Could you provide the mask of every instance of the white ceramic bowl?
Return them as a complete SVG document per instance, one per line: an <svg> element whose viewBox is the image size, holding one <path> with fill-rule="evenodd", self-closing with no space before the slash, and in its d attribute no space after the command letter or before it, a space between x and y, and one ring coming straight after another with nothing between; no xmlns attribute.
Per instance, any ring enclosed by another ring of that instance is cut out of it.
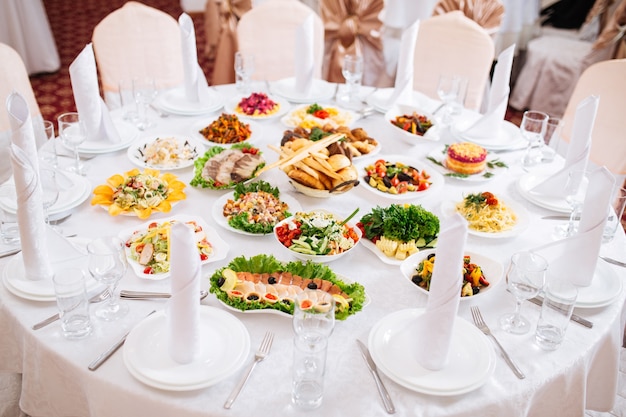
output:
<svg viewBox="0 0 626 417"><path fill-rule="evenodd" d="M385 113L385 122L387 126L387 129L393 137L413 146L425 141L427 142L438 141L440 137L438 132L439 128L436 120L433 115L418 108L410 105L400 104L396 104ZM414 134L406 131L394 125L391 121L396 119L397 116L408 115L415 113L425 116L432 121L432 125L423 136Z"/></svg>

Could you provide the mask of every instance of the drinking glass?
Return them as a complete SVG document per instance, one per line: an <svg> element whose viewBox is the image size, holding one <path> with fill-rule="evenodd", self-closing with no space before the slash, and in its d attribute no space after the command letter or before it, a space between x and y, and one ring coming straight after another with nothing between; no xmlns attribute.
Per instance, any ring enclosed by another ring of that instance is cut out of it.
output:
<svg viewBox="0 0 626 417"><path fill-rule="evenodd" d="M56 171L49 169L40 169L40 180L42 191L42 201L46 224L50 226L49 209L58 201L59 195L59 188L56 177Z"/></svg>
<svg viewBox="0 0 626 417"><path fill-rule="evenodd" d="M236 84L237 90L244 94L249 94L251 89L250 84L251 77L255 69L254 55L244 53L239 51L235 53L234 67L236 75Z"/></svg>
<svg viewBox="0 0 626 417"><path fill-rule="evenodd" d="M149 117L149 109L154 99L156 98L157 94L156 84L154 79L148 77L146 78L137 78L133 79L133 93L137 107L137 111L138 113L136 121L136 126L143 131L156 125Z"/></svg>
<svg viewBox="0 0 626 417"><path fill-rule="evenodd" d="M460 94L464 78L457 75L441 74L439 78L437 89L437 94L444 104L443 113L444 114L442 122L445 126L451 124L452 118L453 106Z"/></svg>
<svg viewBox="0 0 626 417"><path fill-rule="evenodd" d="M87 137L85 128L83 123L80 119L78 113L74 112L61 114L58 118L58 123L59 135L63 144L74 151L75 161L74 167L70 167L67 169L79 175L84 175L82 171L82 166L78 149L81 144L85 141Z"/></svg>
<svg viewBox="0 0 626 417"><path fill-rule="evenodd" d="M546 129L541 149L542 155L542 162L552 162L558 152L558 148L561 137L562 123L561 118L549 117L546 124Z"/></svg>
<svg viewBox="0 0 626 417"><path fill-rule="evenodd" d="M535 335L535 341L538 346L545 350L554 350L562 343L577 299L578 292L578 288L564 278L556 279L549 279L544 289L544 297L539 320L537 324Z"/></svg>
<svg viewBox="0 0 626 417"><path fill-rule="evenodd" d="M531 252L516 252L512 257L506 277L507 287L514 297L516 302L516 308L514 312L503 315L500 319L499 323L501 328L509 333L518 334L526 334L530 329L530 322L520 314L522 302L538 295L544 284L546 272L548 267L548 262L541 256Z"/></svg>
<svg viewBox="0 0 626 417"><path fill-rule="evenodd" d="M110 321L116 320L124 316L128 311L128 306L119 302L119 296L115 295L115 290L119 282L124 275L127 269L127 260L123 241L116 237L101 237L92 241L87 245L88 255L88 269L92 276L98 281L108 286L110 295L109 302L102 305L96 310L95 315L103 320Z"/></svg>
<svg viewBox="0 0 626 417"><path fill-rule="evenodd" d="M568 223L556 226L556 235L561 238L570 237L574 235L577 231L576 222L580 215L586 192L585 180L586 176L586 171L582 170L571 170L568 175L568 179L565 186L566 197L565 198L571 209Z"/></svg>
<svg viewBox="0 0 626 417"><path fill-rule="evenodd" d="M621 227L623 214L626 207L626 188L623 188L618 185L614 193L614 197L612 198L608 216L604 230L602 243L607 243L612 241L617 231L618 227Z"/></svg>
<svg viewBox="0 0 626 417"><path fill-rule="evenodd" d="M358 95L362 80L363 72L363 67L364 65L362 56L358 55L345 55L342 67L342 74L345 78L347 90L346 92L346 96L348 103L351 103L358 100Z"/></svg>
<svg viewBox="0 0 626 417"><path fill-rule="evenodd" d="M538 111L529 110L529 111L524 112L520 127L521 133L528 143L527 149L522 161L523 167L530 167L537 164L541 156L537 156L533 154L532 149L539 146L543 143L547 124L549 117L546 113Z"/></svg>
<svg viewBox="0 0 626 417"><path fill-rule="evenodd" d="M53 277L53 283L63 334L67 339L81 339L91 334L92 330L89 308L89 304L86 293L85 284L85 273L79 268L64 268L57 271Z"/></svg>
<svg viewBox="0 0 626 417"><path fill-rule="evenodd" d="M58 159L56 147L55 135L54 126L52 122L47 120L43 120L43 127L46 139L46 143L42 146L40 150L41 160L48 165L54 168L58 168Z"/></svg>

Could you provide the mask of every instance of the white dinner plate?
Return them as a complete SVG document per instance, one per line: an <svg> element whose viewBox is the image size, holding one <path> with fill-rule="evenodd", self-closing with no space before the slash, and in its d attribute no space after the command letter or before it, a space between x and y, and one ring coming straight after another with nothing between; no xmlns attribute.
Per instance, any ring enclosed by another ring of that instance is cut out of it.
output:
<svg viewBox="0 0 626 417"><path fill-rule="evenodd" d="M319 79L314 79L312 83L311 88L308 94L303 94L296 90L296 81L294 77L273 81L271 85L272 92L283 97L292 102L297 103L310 103L322 100L327 100L333 97L337 88L335 84Z"/></svg>
<svg viewBox="0 0 626 417"><path fill-rule="evenodd" d="M484 255L466 250L465 255L470 255L470 262L480 267L486 280L488 281L490 285L482 288L477 294L472 296L460 297L462 302L481 299L502 281L504 269L501 263ZM431 254L435 253L435 249L421 251L409 257L400 264L400 269L404 277L410 281L415 272L418 265ZM427 295L430 292L418 285L413 285L421 292Z"/></svg>
<svg viewBox="0 0 626 417"><path fill-rule="evenodd" d="M183 169L193 165L194 161L199 155L203 155L206 149L203 143L193 138L186 135L172 134L161 134L157 135L152 135L141 138L130 146L127 151L127 155L131 162L140 167L145 168L150 168L160 170L174 170ZM176 163L160 164L154 164L146 161L142 153L145 148L154 142L159 138L173 138L176 142L179 148L183 147L185 143L189 143L189 149L192 151L188 159L179 159Z"/></svg>
<svg viewBox="0 0 626 417"><path fill-rule="evenodd" d="M459 174L447 168L446 163L446 155L447 146L434 148L427 156L427 160L435 169L446 177L468 182L479 182L488 181L504 172L508 168L504 167L490 166L489 164L503 162L498 156L488 152L486 160L487 160L487 165L484 171L479 173L465 176L463 174Z"/></svg>
<svg viewBox="0 0 626 417"><path fill-rule="evenodd" d="M224 110L229 113L235 114L241 118L259 120L269 120L277 118L282 116L287 113L291 107L288 101L282 98L276 97L268 94L268 98L279 104L279 109L275 112L268 115L248 115L244 113L241 113L236 110L240 101L244 98L250 96L239 95L227 101L224 106Z"/></svg>
<svg viewBox="0 0 626 417"><path fill-rule="evenodd" d="M592 281L590 285L586 287L578 287L578 295L575 307L580 308L595 308L607 306L613 302L621 293L623 284L619 276L614 272L611 266L600 260L598 260Z"/></svg>
<svg viewBox="0 0 626 417"><path fill-rule="evenodd" d="M503 239L517 236L526 230L530 223L530 216L526 208L522 205L512 200L501 198L501 195L495 195L503 204L511 209L517 215L517 221L511 229L499 232L484 232L472 229L471 227L468 227L468 234L482 238L493 239ZM461 196L457 201L449 200L443 201L441 207L442 213L449 215L456 213L456 203L463 201L464 196Z"/></svg>
<svg viewBox="0 0 626 417"><path fill-rule="evenodd" d="M145 232L150 224L155 223L161 224L165 222L175 220L179 222L185 222L194 221L201 227L213 249L212 254L205 260L201 261L201 265L224 260L229 250L229 246L219 235L215 229L207 224L202 218L193 216L183 215L177 215L172 217L155 220L151 220L137 226L123 230L117 235L125 242L132 236L135 231ZM164 279L170 276L170 271L156 274L148 274L144 273L145 266L130 257L130 248L126 246L125 250L127 255L128 262L137 276L141 278L154 281Z"/></svg>
<svg viewBox="0 0 626 417"><path fill-rule="evenodd" d="M266 234L257 234L234 228L228 223L227 219L223 214L223 208L228 200L234 200L234 191L221 195L214 203L212 209L213 217L217 224L227 230L240 234L251 236L262 236ZM280 200L288 205L288 211L293 214L298 211L302 211L302 208L298 201L285 192L282 192L278 195ZM268 234L272 234L273 230L266 233Z"/></svg>
<svg viewBox="0 0 626 417"><path fill-rule="evenodd" d="M508 121L502 120L501 127L496 136L490 139L478 138L474 138L465 134L464 131L472 125L468 122L452 125L450 130L453 137L459 142L471 142L481 146L488 150L493 151L515 150L524 149L528 143L522 135L518 126Z"/></svg>
<svg viewBox="0 0 626 417"><path fill-rule="evenodd" d="M321 119L306 113L306 110L311 104L300 105L290 110L286 115L281 118L281 122L286 126L292 129L301 126L309 130L313 127L322 127L328 124L332 125L335 128L342 126L351 126L360 116L350 110L340 108L339 106L331 104L319 103L322 108L333 108L337 110L338 114L325 119Z"/></svg>
<svg viewBox="0 0 626 417"><path fill-rule="evenodd" d="M395 103L390 103L388 102L395 88L391 87L389 88L379 88L371 94L367 96L366 100L367 104L373 107L377 111L384 114L392 108ZM402 104L404 104L426 109L433 106L428 104L420 93L414 91L410 103L403 102Z"/></svg>
<svg viewBox="0 0 626 417"><path fill-rule="evenodd" d="M224 99L222 94L213 89L208 89L208 97L205 102L197 103L188 101L185 95L184 88L175 88L162 93L154 100L153 105L169 113L184 116L195 116L213 112L219 110L224 104Z"/></svg>
<svg viewBox="0 0 626 417"><path fill-rule="evenodd" d="M124 149L139 137L139 129L134 125L126 121L118 119L113 119L113 122L120 136L120 142L113 142L105 140L96 141L87 140L81 144L78 148L79 153L95 155L118 151ZM68 149L73 150L67 146L61 141L62 144Z"/></svg>
<svg viewBox="0 0 626 417"><path fill-rule="evenodd" d="M363 183L361 187L379 197L386 198L393 200L415 200L438 195L443 188L445 181L443 176L439 173L430 169L426 170L430 177L431 184L428 189L421 191L415 191L398 194L393 194L381 191L369 185L364 178L366 174L366 166L374 164L376 160L383 159L388 162L397 163L402 163L413 167L417 169L421 172L425 169L420 163L416 163L415 158L408 157L404 155L380 155L375 158L359 161L357 165L359 176Z"/></svg>
<svg viewBox="0 0 626 417"><path fill-rule="evenodd" d="M436 396L447 396L458 395L470 392L482 386L492 374L496 365L496 356L492 345L485 335L472 324L465 320L457 317L454 324L448 363L442 370L434 371L423 368L414 357L415 353L413 346L415 335L410 334L410 325L425 311L422 309L407 309L391 313L377 322L370 332L368 344L373 359L379 369L395 382L410 390Z"/></svg>
<svg viewBox="0 0 626 417"><path fill-rule="evenodd" d="M519 178L516 183L520 193L525 199L538 206L561 213L570 214L572 209L564 197L533 193L531 190L545 180L551 175L544 172L539 172L535 173L528 173ZM582 186L586 187L587 180L585 179Z"/></svg>
<svg viewBox="0 0 626 417"><path fill-rule="evenodd" d="M199 351L189 364L181 364L173 360L169 352L169 331L167 325L168 321L164 310L153 314L136 325L129 334L124 344L123 358L127 369L138 381L155 388L171 391L185 391L201 389L215 384L236 372L248 358L250 347L250 338L247 330L243 323L231 314L214 307L200 306Z"/></svg>
<svg viewBox="0 0 626 417"><path fill-rule="evenodd" d="M249 125L251 133L250 137L243 142L229 143L218 143L207 140L200 132L202 130L218 119L219 116L215 116L210 118L203 118L192 125L189 132L193 138L208 146L220 146L226 148L228 148L237 143L254 143L260 141L263 136L263 128L260 123L250 120L241 120L240 118L241 123ZM199 154L203 156L203 153Z"/></svg>

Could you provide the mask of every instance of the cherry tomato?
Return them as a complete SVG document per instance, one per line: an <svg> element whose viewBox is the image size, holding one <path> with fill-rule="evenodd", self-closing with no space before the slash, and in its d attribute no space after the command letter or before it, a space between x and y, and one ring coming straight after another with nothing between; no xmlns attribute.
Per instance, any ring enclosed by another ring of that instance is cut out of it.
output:
<svg viewBox="0 0 626 417"><path fill-rule="evenodd" d="M144 268L143 273L146 274L153 274L154 272L152 268L153 267L147 266L148 267Z"/></svg>
<svg viewBox="0 0 626 417"><path fill-rule="evenodd" d="M317 110L312 114L316 117L321 119L325 119L329 117L330 116L329 112L323 109L319 110Z"/></svg>
<svg viewBox="0 0 626 417"><path fill-rule="evenodd" d="M201 261L204 261L208 259L208 255L204 253L200 253L200 257Z"/></svg>

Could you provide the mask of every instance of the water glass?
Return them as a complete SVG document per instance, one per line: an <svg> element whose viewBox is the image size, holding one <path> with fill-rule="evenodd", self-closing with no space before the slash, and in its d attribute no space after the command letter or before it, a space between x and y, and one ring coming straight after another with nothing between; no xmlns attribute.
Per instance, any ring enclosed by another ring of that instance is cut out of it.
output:
<svg viewBox="0 0 626 417"><path fill-rule="evenodd" d="M342 75L344 76L346 83L345 101L348 103L360 102L358 96L363 77L364 65L362 56L358 55L349 55L344 55L344 59L342 67Z"/></svg>
<svg viewBox="0 0 626 417"><path fill-rule="evenodd" d="M82 168L82 164L80 160L79 149L80 145L87 139L86 129L83 123L80 119L78 113L74 112L61 114L58 118L58 123L59 135L63 144L74 151L75 162L74 167L70 167L69 170L79 175L83 175Z"/></svg>
<svg viewBox="0 0 626 417"><path fill-rule="evenodd" d="M156 97L158 93L154 79L148 77L144 78L139 78L133 79L133 91L138 113L136 120L136 126L142 131L155 126L155 124L149 116L149 109L153 101Z"/></svg>
<svg viewBox="0 0 626 417"><path fill-rule="evenodd" d="M544 142L542 148L542 162L546 162L549 163L553 161L555 157L558 152L559 143L561 139L562 121L560 118L549 117L546 124L546 130L544 136Z"/></svg>
<svg viewBox="0 0 626 417"><path fill-rule="evenodd" d="M42 201L45 217L46 224L50 225L49 210L58 200L60 192L56 177L56 171L49 169L40 169L40 180L42 191Z"/></svg>
<svg viewBox="0 0 626 417"><path fill-rule="evenodd" d="M533 149L542 145L549 116L543 112L530 110L525 112L524 112L520 127L521 132L524 138L527 140L528 144L522 163L525 168L536 165L541 160L541 154L533 152Z"/></svg>
<svg viewBox="0 0 626 417"><path fill-rule="evenodd" d="M0 230L1 242L5 244L16 244L20 242L19 226L18 228L17 213L6 210L0 204ZM16 199L16 191L13 185L6 184L1 186L0 187L0 200L4 202L8 200L15 201Z"/></svg>
<svg viewBox="0 0 626 417"><path fill-rule="evenodd" d="M53 277L53 282L63 335L69 339L80 339L89 335L92 330L89 308L89 304L85 287L85 274L80 268L64 268L56 271Z"/></svg>
<svg viewBox="0 0 626 417"><path fill-rule="evenodd" d="M564 279L555 279L549 281L544 288L544 298L541 310L541 314L537 326L535 336L535 341L542 349L549 350L554 350L562 343L577 299L578 291L576 286Z"/></svg>
<svg viewBox="0 0 626 417"><path fill-rule="evenodd" d="M132 80L120 80L118 83L118 88L119 102L123 115L123 119L132 123L136 123L138 118L137 103L134 96L133 85Z"/></svg>
<svg viewBox="0 0 626 417"><path fill-rule="evenodd" d="M610 206L608 217L605 226L602 243L606 243L612 241L618 228L622 225L622 219L626 205L626 188L622 188L618 186L618 188L611 207Z"/></svg>
<svg viewBox="0 0 626 417"><path fill-rule="evenodd" d="M443 125L450 125L452 121L454 103L458 100L462 93L462 87L465 82L465 88L467 88L467 79L458 75L445 74L441 74L439 78L437 89L437 94L444 104L443 113L443 119L442 121Z"/></svg>
<svg viewBox="0 0 626 417"><path fill-rule="evenodd" d="M568 173L568 179L565 185L565 191L566 195L565 199L571 208L569 220L566 224L556 226L555 230L557 238L564 238L573 236L577 231L577 225L576 220L579 219L584 201L586 192L586 188L585 181L587 173L585 170L573 170Z"/></svg>
<svg viewBox="0 0 626 417"><path fill-rule="evenodd" d="M47 120L43 120L43 127L45 134L46 139L46 143L41 147L40 152L40 159L46 164L54 168L58 168L58 153L56 148L56 144L54 126L52 122Z"/></svg>
<svg viewBox="0 0 626 417"><path fill-rule="evenodd" d="M88 269L92 276L99 282L109 287L109 302L102 305L96 310L95 315L99 318L106 321L114 321L126 315L129 309L127 305L119 302L119 296L115 295L115 290L119 282L126 272L127 268L127 261L124 242L120 238L111 236L106 236L95 239L88 243L87 247L88 255Z"/></svg>
<svg viewBox="0 0 626 417"><path fill-rule="evenodd" d="M253 54L247 54L240 51L235 53L234 67L236 76L236 89L243 94L249 94L251 90L251 77L255 69L255 60Z"/></svg>

